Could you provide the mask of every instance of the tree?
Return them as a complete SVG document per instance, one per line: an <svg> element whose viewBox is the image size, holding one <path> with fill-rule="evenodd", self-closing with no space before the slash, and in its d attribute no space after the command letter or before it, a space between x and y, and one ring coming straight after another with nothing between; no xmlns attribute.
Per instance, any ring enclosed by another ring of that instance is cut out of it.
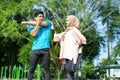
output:
<svg viewBox="0 0 120 80"><path fill-rule="evenodd" d="M99 11L100 12L101 12L100 16L103 18L102 23L105 24L106 24L107 29L106 34L107 32L107 45L108 57L108 61L107 59L108 63L107 65L109 65L113 62L109 62L113 60L109 60L111 59L110 56L110 43L113 39L114 41L114 34L115 36L114 30L119 27L119 22L116 20L119 19L115 17L119 17L119 13L120 15L119 10L118 4L117 6L112 4L115 4L115 1L113 0L104 0L100 2L102 3L100 8ZM110 77L110 69L108 69L108 73Z"/></svg>
<svg viewBox="0 0 120 80"><path fill-rule="evenodd" d="M90 60L86 60L85 64L82 69L83 69L82 72L83 77L85 77L87 79L94 79L94 76L95 70L94 66Z"/></svg>
<svg viewBox="0 0 120 80"><path fill-rule="evenodd" d="M24 1L17 0L13 0L11 1L0 1L1 2L0 9L1 9L0 12L1 16L0 14L0 23L1 21L0 28L0 36L1 40L0 38L1 44L0 42L1 46L0 44L1 47L0 47L2 51L0 51L2 53L0 54L1 60L1 65L13 65L18 63L17 58L17 53L19 53L19 48L23 45L21 44L28 43L29 38L27 38L28 34L27 32L26 34L25 27L21 26L20 23L23 19L27 19L26 15L27 16L30 12L32 12L31 8L34 7L31 5L35 3L35 0L31 2L31 1L28 0ZM21 7L22 5L22 9ZM25 15L22 15L23 14Z"/></svg>
<svg viewBox="0 0 120 80"><path fill-rule="evenodd" d="M118 21L120 18L119 16L120 12L119 14L119 9L118 4L115 3L119 3L119 1L109 0L104 0L102 1L101 2L101 6L99 10L100 13L102 13L98 16L101 17L102 17L102 22L104 26L105 24L107 29L106 32L107 33L106 37L104 37L105 40L107 36L107 40L108 44L107 42L108 46L107 45L108 48L108 57L110 60L110 44L108 43L115 41L116 37L114 37L119 35L119 30L118 32L119 28L119 24L120 22ZM109 63L110 65L110 62Z"/></svg>
<svg viewBox="0 0 120 80"><path fill-rule="evenodd" d="M111 57L115 64L115 61L119 60L117 59L120 54L120 44L118 43L114 48L112 53L111 56Z"/></svg>
<svg viewBox="0 0 120 80"><path fill-rule="evenodd" d="M0 51L3 54L0 54L2 58L1 60L3 64L6 63L5 65L10 65L11 64L13 65L18 63L23 64L28 63L28 58L32 40L32 38L31 38L26 30L25 26L20 25L20 22L24 20L33 20L33 18L32 14L33 14L35 10L41 10L45 12L45 18L46 18L50 19L53 23L57 33L62 32L65 28L65 17L70 14L74 14L76 16L80 19L81 26L80 27L81 32L84 34L87 39L87 44L83 52L83 59L85 62L88 58L89 59L91 63L95 57L99 54L100 46L100 44L103 40L101 36L99 34L96 29L97 27L96 22L93 20L97 19L98 14L100 14L104 12L104 11L99 13L98 10L101 7L100 4L101 1L89 0L65 0L41 0L42 1L36 0L14 0L10 1L0 1L1 2L0 9L2 9L0 12L0 20L1 24L0 25L0 37L1 39L0 43L2 47L0 47L0 49L3 51ZM52 66L53 68L56 67L56 69L60 69L60 65L62 65L58 62L59 50L59 45L60 44L51 42L51 56ZM7 64L7 62L8 60L5 59L9 59L11 59L10 60L9 64ZM12 58L12 57L16 57L17 58ZM16 60L11 60L13 59L15 59ZM16 61L18 62L13 62ZM22 5L22 9L21 7Z"/></svg>

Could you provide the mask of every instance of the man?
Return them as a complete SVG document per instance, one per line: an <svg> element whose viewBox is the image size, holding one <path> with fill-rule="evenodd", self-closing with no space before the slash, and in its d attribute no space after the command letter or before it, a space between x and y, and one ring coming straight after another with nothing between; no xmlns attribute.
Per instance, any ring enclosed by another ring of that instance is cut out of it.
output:
<svg viewBox="0 0 120 80"><path fill-rule="evenodd" d="M50 50L49 52L50 44L50 36L51 26L51 22L48 20L43 21L43 12L36 12L34 15L36 21L24 21L20 24L29 24L30 26L28 28L29 33L30 31L30 35L34 37L34 41L32 46L32 50L30 54L30 64L29 66L30 70L29 68L28 80L32 80L34 73L34 71L39 60L40 59L42 64L41 68L42 67L44 68L45 80L50 80L50 69L49 71L50 65Z"/></svg>

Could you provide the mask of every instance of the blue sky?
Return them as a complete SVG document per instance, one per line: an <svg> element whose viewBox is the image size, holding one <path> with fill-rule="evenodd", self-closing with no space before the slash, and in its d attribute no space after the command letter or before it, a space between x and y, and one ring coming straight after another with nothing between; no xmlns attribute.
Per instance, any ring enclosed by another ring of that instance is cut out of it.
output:
<svg viewBox="0 0 120 80"><path fill-rule="evenodd" d="M98 54L101 54L94 59L94 64L95 66L99 65L99 64L102 60L103 58L107 58L108 56L108 51L107 42L106 42L104 46L102 45L101 44L100 53ZM100 36L107 36L106 32L105 34L106 30L107 30L106 25L102 25L101 21L99 21L101 18L100 18L96 20L95 21L97 25L97 28L96 29L98 32ZM117 44L116 42L118 41L113 41L115 42L110 42L110 55L113 49ZM107 37L105 40L106 41L107 41ZM99 22L97 22L98 20Z"/></svg>

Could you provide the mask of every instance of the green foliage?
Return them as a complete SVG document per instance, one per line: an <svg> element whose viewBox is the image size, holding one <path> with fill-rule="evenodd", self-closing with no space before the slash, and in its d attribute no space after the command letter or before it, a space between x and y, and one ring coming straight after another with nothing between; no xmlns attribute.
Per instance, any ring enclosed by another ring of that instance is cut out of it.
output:
<svg viewBox="0 0 120 80"><path fill-rule="evenodd" d="M102 17L102 23L105 24L106 24L107 29L106 34L107 32L107 37L109 38L109 42L113 42L117 39L119 42L119 37L120 39L119 34L120 34L119 32L120 26L119 27L120 23L119 19L120 21L120 15L119 17L120 13L119 5L120 1L108 0L106 1L102 0L102 3L99 9L98 9L100 13L102 14L98 15ZM114 49L111 56L110 57L111 61L110 59L110 64L115 64L116 62L116 57L119 55L118 50L119 49ZM108 59L103 59L102 64L103 65L107 65L108 61ZM120 46L119 43L115 48L119 46Z"/></svg>
<svg viewBox="0 0 120 80"><path fill-rule="evenodd" d="M110 64L108 64L108 59L105 58L101 60L103 61L99 64L102 66L106 66ZM116 63L115 59L112 59L111 57L110 62L111 66L112 64L116 64Z"/></svg>
<svg viewBox="0 0 120 80"><path fill-rule="evenodd" d="M19 48L18 61L24 65L24 64L28 64L29 59L28 61L29 55L31 50L32 42L28 42L28 43L22 45L20 49Z"/></svg>
<svg viewBox="0 0 120 80"><path fill-rule="evenodd" d="M25 27L20 25L20 24L23 19L27 19L27 18L26 14L27 16L30 12L31 13L33 5L36 1L37 0L32 1L28 0L24 1L17 1L11 0L13 1L1 1L0 10L1 8L0 13L0 33L1 31L0 35L1 47L0 49L2 49L1 54L2 52L1 57L2 57L1 59L3 62L2 66L5 62L7 65L10 64L12 65L16 63L17 59L17 57L15 57L19 52L20 47L23 47L20 45L25 45L28 41L26 40L30 40L28 36L28 31L27 33ZM8 62L9 59L9 64ZM14 47L13 45L14 43ZM5 55L7 56L4 56Z"/></svg>
<svg viewBox="0 0 120 80"><path fill-rule="evenodd" d="M85 14L87 13L87 10L84 9L87 8L86 0L84 0L85 2L80 1L80 2L75 1L77 0L69 1L71 0L57 1L52 0L50 1L45 1L37 2L37 0L32 1L28 0L25 1L13 1L3 2L1 6L2 11L0 11L1 14L4 14L4 16L0 16L1 19L0 22L2 22L1 27L1 34L5 40L9 37L11 40L15 42L15 44L19 46L18 49L15 50L17 51L21 50L20 51L18 55L19 61L24 63L24 60L22 61L23 58L20 59L21 55L24 54L29 53L29 51L25 50L23 49L26 49L22 47L27 47L28 50L29 50L28 46L32 46L29 44L28 45L28 40L32 40L31 39L28 35L24 26L20 25L20 22L23 20L32 19L32 13L34 13L35 6L37 6L39 10L40 9L42 8L46 15L45 16L51 19L53 22L56 28L59 28L55 30L57 31L55 32L60 32L64 30L65 28L65 19L66 15L71 14L72 14L76 15L80 20L81 18L81 30L83 30L87 28L89 28L90 25L94 24L90 16L89 17L85 17L89 14ZM93 59L98 53L99 46L99 42L98 45L94 45L99 41L99 38L95 30L95 28L92 28L86 32L88 32L88 34L85 33L86 39L87 37L87 42L89 43L86 47L85 54L83 55L88 56L89 59ZM59 54L59 45L55 43L51 45L55 47L52 47L51 49L51 53L56 53L53 55L51 55L53 59L56 58L58 58ZM95 49L88 49L92 46L94 46L97 48ZM93 43L93 41L90 41L95 38L96 39ZM94 53L94 56L92 57L89 55L93 55ZM89 11L90 15L92 15L91 11L90 13ZM22 9L21 7L22 5ZM69 4L66 4L67 3ZM46 4L48 5L45 5ZM70 5L72 6L69 6ZM92 35L89 35L90 34ZM26 61L25 62L26 64Z"/></svg>
<svg viewBox="0 0 120 80"><path fill-rule="evenodd" d="M110 57L110 64L119 64L115 61L119 60L118 57L120 54L119 55L120 51L120 44L119 44L115 46L112 53ZM100 64L102 66L107 66L108 64L108 59L106 59L104 58Z"/></svg>
<svg viewBox="0 0 120 80"><path fill-rule="evenodd" d="M82 67L82 73L83 77L85 77L89 79L93 78L95 73L95 69L91 61L87 59Z"/></svg>
<svg viewBox="0 0 120 80"><path fill-rule="evenodd" d="M117 60L119 59L117 59L120 54L120 44L119 44L115 46L112 53L111 58L111 59L115 61Z"/></svg>
<svg viewBox="0 0 120 80"><path fill-rule="evenodd" d="M114 40L116 32L115 34L115 31L118 31L114 29L119 28L120 28L119 26L120 22L120 21L117 20L120 20L120 18L119 14L120 16L119 9L118 5L113 5L116 3L112 0L109 0L105 2L106 1L103 0L104 3L101 5L99 11L102 13L99 15L103 18L102 23L104 24L108 24L105 26L109 28L109 33L108 33L110 37L111 42L113 40ZM119 4L119 1L118 2Z"/></svg>
<svg viewBox="0 0 120 80"><path fill-rule="evenodd" d="M89 31L86 31L88 32L83 34L85 35L87 40L87 44L83 50L83 59L88 59L93 60L93 58L99 54L99 49L101 41L103 41L102 37L99 36L97 32L96 32L94 27L92 28L90 28ZM92 56L91 57L91 55L92 55Z"/></svg>
<svg viewBox="0 0 120 80"><path fill-rule="evenodd" d="M56 32L59 33L65 30L66 25L65 24L65 19L67 15L72 14L73 14L79 18L81 24L80 29L87 39L87 44L84 49L83 52L83 60L89 59L91 61L86 61L85 67L85 71L82 73L86 74L89 70L89 72L94 72L93 65L91 64L93 59L98 55L99 55L100 45L100 44L105 42L103 39L107 37L101 37L97 31L96 29L98 26L96 22L94 20L99 19L97 18L102 18L101 22L102 22L108 26L110 26L110 35L111 41L114 40L116 35L119 37L120 19L119 13L120 9L119 10L117 2L118 1L110 0L101 0L99 1L89 0L47 0L1 0L0 3L1 3L0 8L0 51L0 59L2 64L7 63L5 65L20 63L23 64L28 62L30 50L32 43L32 39L26 29L26 26L20 25L21 21L26 20L33 20L33 14L36 9L41 10L45 12L45 19L50 19L53 23L55 27ZM51 50L50 48L51 54L51 67L53 68L60 69L61 65L58 58L59 56L60 47L59 43L53 43L51 38ZM116 48L114 52L117 52ZM116 4L117 4L117 5L113 5ZM112 53L115 54L117 53Z"/></svg>

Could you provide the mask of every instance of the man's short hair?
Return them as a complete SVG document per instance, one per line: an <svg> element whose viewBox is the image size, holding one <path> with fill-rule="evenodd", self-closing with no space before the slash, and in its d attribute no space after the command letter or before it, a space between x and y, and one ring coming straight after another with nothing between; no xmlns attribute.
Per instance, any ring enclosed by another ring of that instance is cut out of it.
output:
<svg viewBox="0 0 120 80"><path fill-rule="evenodd" d="M36 17L40 14L44 14L43 13L42 11L39 11L34 13L34 17Z"/></svg>

